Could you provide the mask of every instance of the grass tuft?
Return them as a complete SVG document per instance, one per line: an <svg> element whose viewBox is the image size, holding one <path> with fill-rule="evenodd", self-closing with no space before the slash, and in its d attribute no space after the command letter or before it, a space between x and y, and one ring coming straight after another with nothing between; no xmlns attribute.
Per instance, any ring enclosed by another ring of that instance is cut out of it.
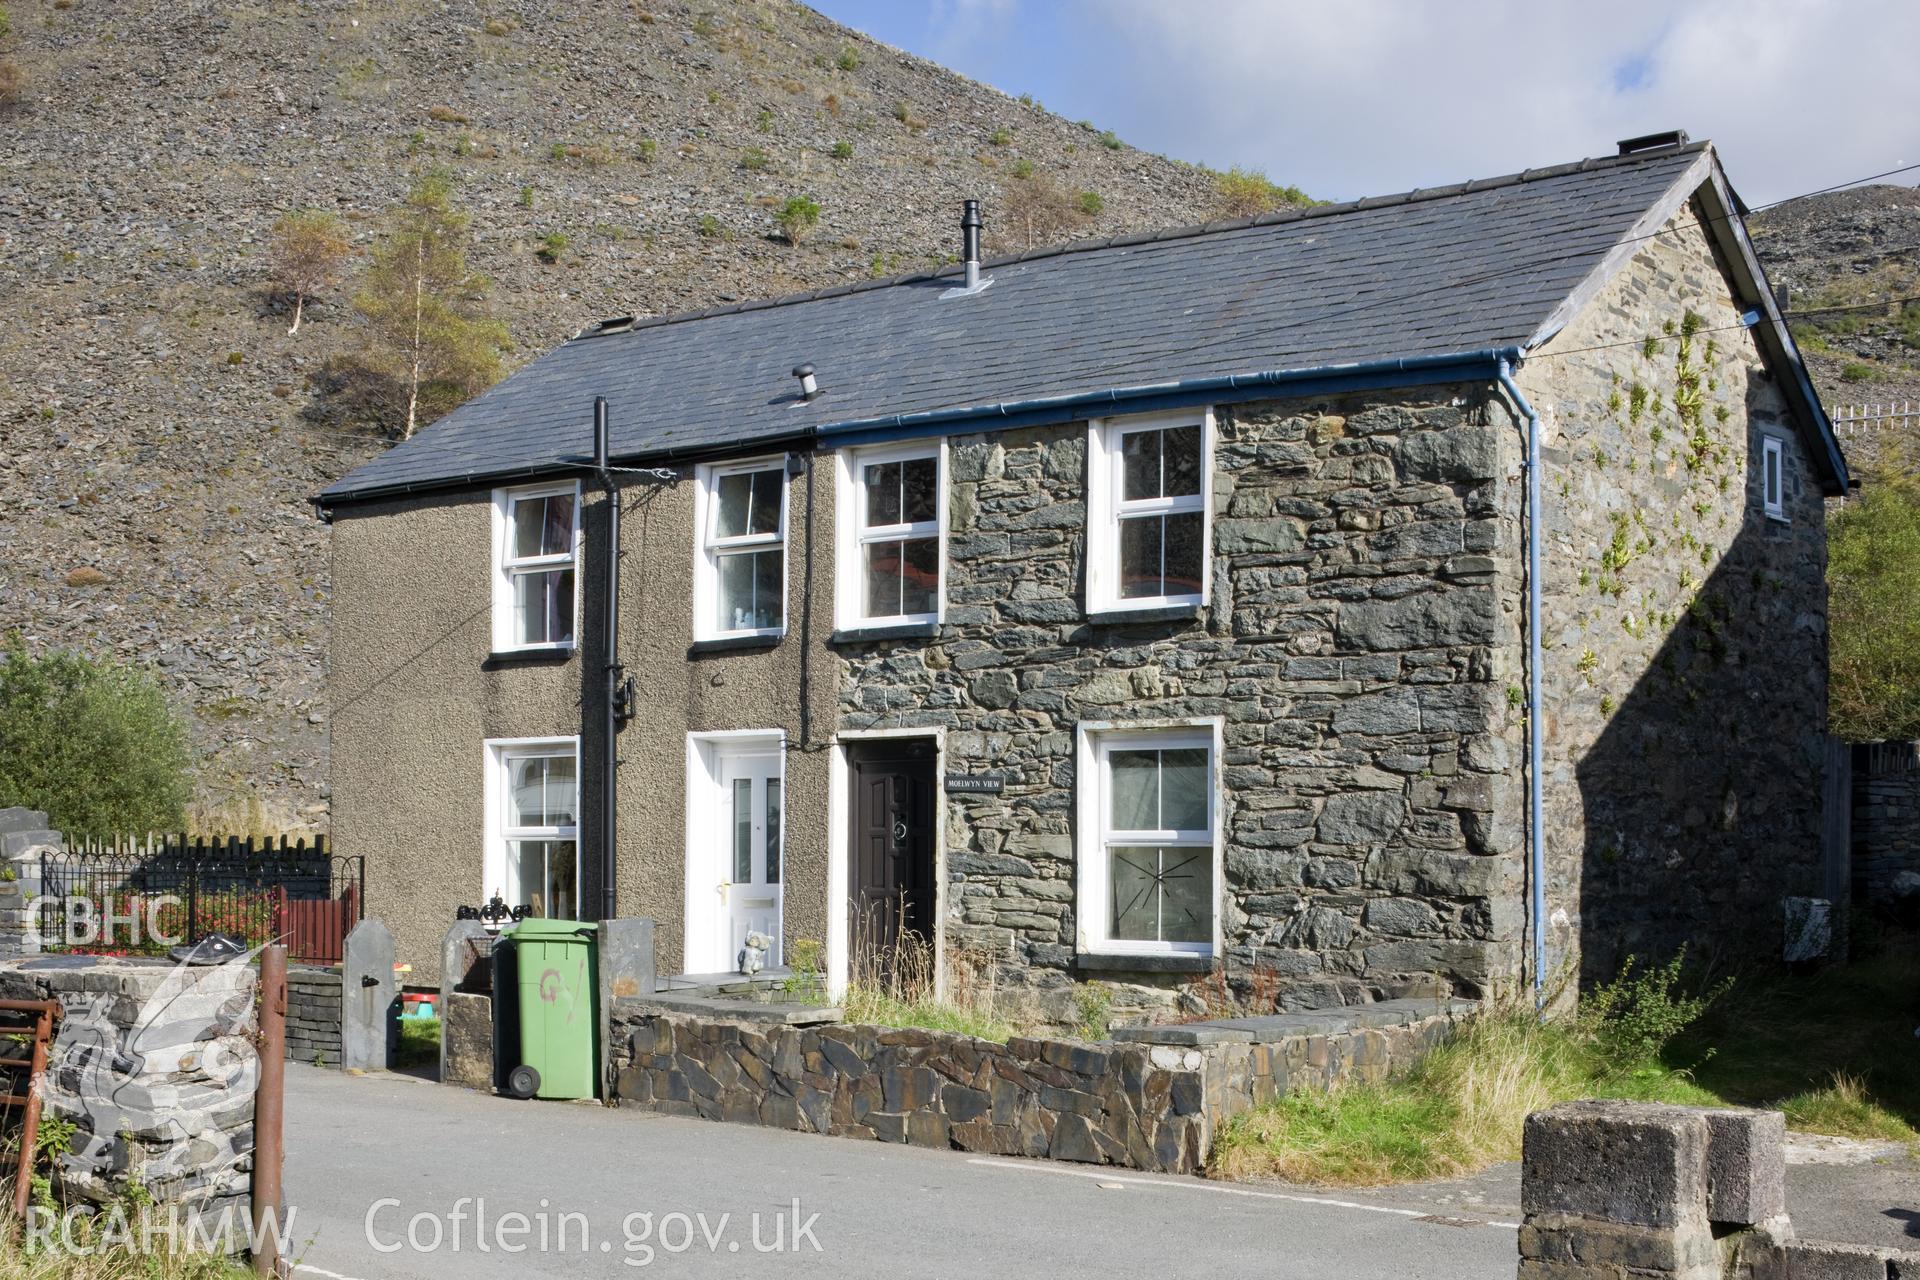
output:
<svg viewBox="0 0 1920 1280"><path fill-rule="evenodd" d="M1410 1070L1377 1082L1350 1082L1330 1091L1297 1090L1235 1119L1217 1140L1210 1172L1225 1178L1273 1178L1350 1186L1461 1176L1519 1156L1525 1115L1558 1101L1594 1097L1708 1106L1753 1105L1781 1108L1792 1127L1803 1131L1920 1144L1920 1074L1911 1071L1913 1005L1920 983L1920 947L1890 944L1884 956L1814 974L1696 987L1682 980L1682 958L1637 973L1630 963L1616 980L1587 993L1576 1013L1543 1023L1525 1005L1490 1009L1471 1020Z"/></svg>

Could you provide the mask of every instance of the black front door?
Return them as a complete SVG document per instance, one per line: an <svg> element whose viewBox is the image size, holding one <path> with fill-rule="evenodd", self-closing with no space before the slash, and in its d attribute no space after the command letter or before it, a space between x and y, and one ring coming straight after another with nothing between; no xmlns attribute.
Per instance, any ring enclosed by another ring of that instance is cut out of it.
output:
<svg viewBox="0 0 1920 1280"><path fill-rule="evenodd" d="M853 792L850 891L855 979L896 975L904 941L918 953L929 978L934 924L935 747L931 741L907 740L865 744L849 751Z"/></svg>

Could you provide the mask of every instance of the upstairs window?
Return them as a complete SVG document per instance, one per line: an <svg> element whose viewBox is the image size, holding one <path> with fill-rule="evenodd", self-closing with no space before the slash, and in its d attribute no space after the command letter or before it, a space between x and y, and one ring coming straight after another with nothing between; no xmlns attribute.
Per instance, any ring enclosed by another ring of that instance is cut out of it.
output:
<svg viewBox="0 0 1920 1280"><path fill-rule="evenodd" d="M1119 420L1094 424L1089 436L1089 608L1099 611L1201 604L1205 601L1209 563L1208 485L1211 467L1210 414L1166 418Z"/></svg>
<svg viewBox="0 0 1920 1280"><path fill-rule="evenodd" d="M494 564L493 649L498 652L534 649L565 649L574 645L577 604L577 568L579 552L579 492L577 483L494 492Z"/></svg>
<svg viewBox="0 0 1920 1280"><path fill-rule="evenodd" d="M1764 511L1767 516L1782 521L1786 519L1784 501L1784 446L1780 439L1769 436L1762 439L1762 479Z"/></svg>
<svg viewBox="0 0 1920 1280"><path fill-rule="evenodd" d="M847 515L840 548L839 626L853 627L937 621L942 601L942 519L944 483L943 455L938 443L906 447L855 452L843 463L840 510Z"/></svg>
<svg viewBox="0 0 1920 1280"><path fill-rule="evenodd" d="M700 532L700 548L696 567L695 638L708 639L781 635L785 626L787 490L785 458L700 469L696 516Z"/></svg>

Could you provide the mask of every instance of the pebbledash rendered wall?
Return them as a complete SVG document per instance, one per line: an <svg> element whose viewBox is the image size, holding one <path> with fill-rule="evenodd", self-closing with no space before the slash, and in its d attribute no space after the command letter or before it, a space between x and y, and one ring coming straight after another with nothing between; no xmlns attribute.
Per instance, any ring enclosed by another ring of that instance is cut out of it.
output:
<svg viewBox="0 0 1920 1280"><path fill-rule="evenodd" d="M1462 1001L1404 1000L1335 1011L1245 1019L1235 1023L1137 1029L1134 1042L1013 1038L1004 1044L946 1032L834 1023L802 1025L664 1010L640 998L615 1004L610 1067L619 1103L674 1114L815 1133L993 1154L1027 1156L1193 1174L1203 1169L1221 1125L1242 1111L1298 1087L1326 1088L1343 1079L1372 1080L1408 1066L1439 1041L1470 1007Z"/></svg>

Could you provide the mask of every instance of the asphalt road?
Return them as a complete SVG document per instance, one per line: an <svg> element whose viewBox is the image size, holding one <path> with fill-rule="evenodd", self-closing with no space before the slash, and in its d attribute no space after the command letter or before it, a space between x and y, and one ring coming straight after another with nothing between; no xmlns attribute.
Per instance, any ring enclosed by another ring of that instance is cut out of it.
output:
<svg viewBox="0 0 1920 1280"><path fill-rule="evenodd" d="M1150 1277L1257 1275L1269 1280L1391 1276L1408 1280L1475 1280L1511 1276L1517 1257L1512 1217L1494 1218L1473 1189L1379 1196L1212 1183L1041 1161L995 1159L560 1103L515 1102L395 1076L360 1077L291 1063L287 1074L286 1182L297 1276L359 1280L616 1276L655 1272L691 1276L727 1275ZM479 1249L474 1219L485 1220L488 1251Z"/></svg>

